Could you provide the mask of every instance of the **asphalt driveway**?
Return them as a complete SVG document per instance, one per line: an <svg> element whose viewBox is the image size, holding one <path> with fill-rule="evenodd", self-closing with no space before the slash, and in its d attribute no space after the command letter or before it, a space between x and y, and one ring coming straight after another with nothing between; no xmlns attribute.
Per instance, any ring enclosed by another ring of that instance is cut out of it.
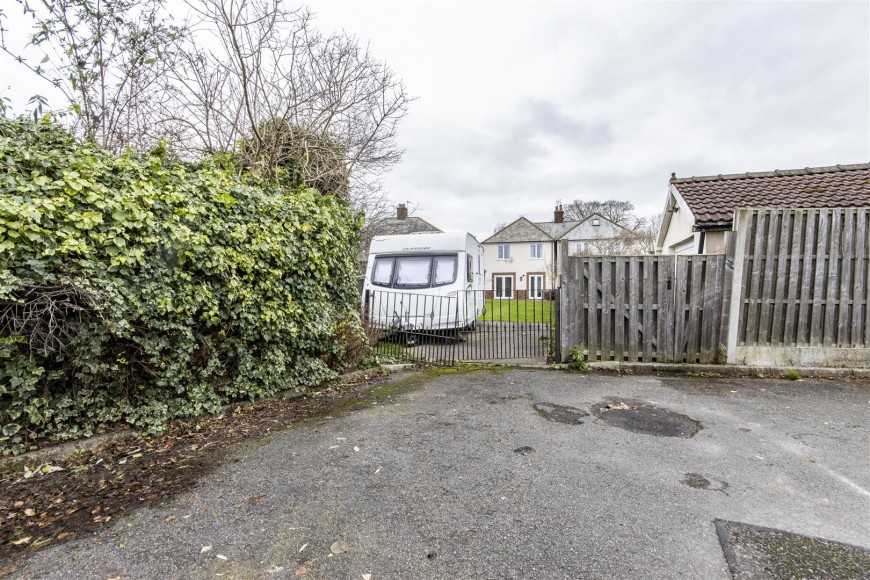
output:
<svg viewBox="0 0 870 580"><path fill-rule="evenodd" d="M868 426L870 384L853 382L654 377L516 370L459 374L411 374L395 378L365 407L301 425L265 440L238 447L192 491L163 508L143 510L95 536L35 553L15 574L21 578L489 578L730 578L713 520L739 521L870 548L870 430ZM655 427L672 426L656 435L628 430L639 425L616 421L621 410L649 409Z"/></svg>

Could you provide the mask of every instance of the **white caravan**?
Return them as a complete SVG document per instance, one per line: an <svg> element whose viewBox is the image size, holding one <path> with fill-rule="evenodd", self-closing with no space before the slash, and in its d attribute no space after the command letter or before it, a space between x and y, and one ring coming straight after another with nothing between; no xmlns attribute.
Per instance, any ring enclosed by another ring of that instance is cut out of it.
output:
<svg viewBox="0 0 870 580"><path fill-rule="evenodd" d="M455 333L462 329L474 329L477 317L484 312L484 290L483 247L471 233L418 233L416 234L376 236L370 246L363 288L363 308L371 324L379 328L400 331L409 335Z"/></svg>

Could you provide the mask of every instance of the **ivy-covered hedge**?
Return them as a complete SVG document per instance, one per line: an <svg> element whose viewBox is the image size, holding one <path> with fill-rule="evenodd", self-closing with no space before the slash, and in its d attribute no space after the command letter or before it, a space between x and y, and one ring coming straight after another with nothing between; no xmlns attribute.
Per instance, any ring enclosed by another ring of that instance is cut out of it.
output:
<svg viewBox="0 0 870 580"><path fill-rule="evenodd" d="M212 412L230 400L268 395L284 389L312 387L335 375L325 361L336 360L335 329L345 334L356 306L355 257L361 218L342 202L310 190L293 191L258 183L217 159L196 165L174 161L162 151L116 156L81 143L47 120L0 119L0 446L3 453L23 453L38 439L61 440L86 436L110 424L123 423L158 432L168 419Z"/></svg>

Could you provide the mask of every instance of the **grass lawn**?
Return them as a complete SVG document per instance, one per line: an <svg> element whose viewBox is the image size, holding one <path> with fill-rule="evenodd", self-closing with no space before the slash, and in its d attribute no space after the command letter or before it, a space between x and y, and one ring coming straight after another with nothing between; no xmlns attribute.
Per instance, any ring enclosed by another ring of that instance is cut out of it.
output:
<svg viewBox="0 0 870 580"><path fill-rule="evenodd" d="M486 312L478 317L478 321L513 322L548 322L555 319L554 302L546 300L505 299L501 300L486 299L485 304Z"/></svg>

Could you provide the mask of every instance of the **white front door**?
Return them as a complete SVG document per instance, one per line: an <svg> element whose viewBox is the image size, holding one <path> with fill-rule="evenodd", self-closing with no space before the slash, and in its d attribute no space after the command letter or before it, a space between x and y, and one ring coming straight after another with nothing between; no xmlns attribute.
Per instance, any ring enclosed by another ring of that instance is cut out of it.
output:
<svg viewBox="0 0 870 580"><path fill-rule="evenodd" d="M528 275L528 299L543 299L543 275L537 274Z"/></svg>

